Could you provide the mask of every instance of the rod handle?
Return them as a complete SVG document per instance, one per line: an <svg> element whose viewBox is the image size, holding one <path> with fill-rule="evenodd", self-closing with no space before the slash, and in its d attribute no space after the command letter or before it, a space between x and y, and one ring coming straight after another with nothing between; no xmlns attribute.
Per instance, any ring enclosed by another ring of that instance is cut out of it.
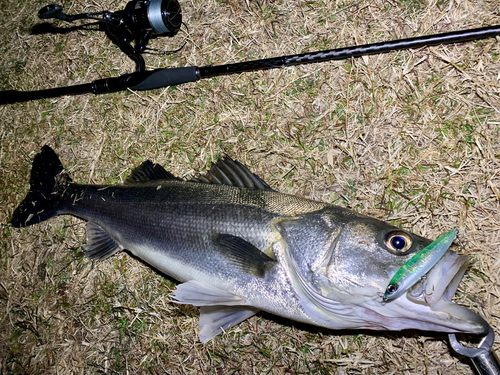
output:
<svg viewBox="0 0 500 375"><path fill-rule="evenodd" d="M7 90L3 91L0 91L0 105L16 103L24 100L20 99L20 94L21 96L22 92L15 90Z"/></svg>
<svg viewBox="0 0 500 375"><path fill-rule="evenodd" d="M148 76L138 84L131 87L129 89L140 91L179 85L182 84L199 80L198 71L198 67L194 66L195 67L187 67L164 69L158 69L148 73Z"/></svg>
<svg viewBox="0 0 500 375"><path fill-rule="evenodd" d="M95 94L100 94L121 91L128 88L132 90L139 91L149 90L182 84L199 80L198 71L198 67L183 67L177 68L160 69L138 73L127 74L119 77L108 78L94 81L92 91Z"/></svg>

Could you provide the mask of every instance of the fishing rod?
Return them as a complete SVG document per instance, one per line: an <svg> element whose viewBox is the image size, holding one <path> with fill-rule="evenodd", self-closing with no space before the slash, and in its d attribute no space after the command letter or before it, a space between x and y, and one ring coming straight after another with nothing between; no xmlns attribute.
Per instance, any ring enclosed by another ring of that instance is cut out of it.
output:
<svg viewBox="0 0 500 375"><path fill-rule="evenodd" d="M263 70L336 60L340 60L367 55L387 53L394 51L418 48L442 44L459 43L493 37L500 35L500 25L431 35L363 45L270 58L216 66L191 66L187 67L158 69L150 71L140 71L115 77L96 80L90 83L35 91L24 91L8 90L0 92L0 104L7 104L60 96L65 95L76 95L88 93L101 94L128 90L141 91L173 86L208 78L245 72Z"/></svg>

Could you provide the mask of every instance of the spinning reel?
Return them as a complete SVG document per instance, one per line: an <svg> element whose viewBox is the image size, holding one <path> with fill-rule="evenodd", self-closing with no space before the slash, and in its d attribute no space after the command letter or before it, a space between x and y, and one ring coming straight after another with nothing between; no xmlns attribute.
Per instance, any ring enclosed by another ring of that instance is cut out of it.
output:
<svg viewBox="0 0 500 375"><path fill-rule="evenodd" d="M145 72L145 62L141 54L147 50L153 50L146 47L150 39L165 36L172 37L177 34L182 24L182 14L180 5L177 0L132 0L126 5L125 9L114 12L106 11L91 13L84 13L73 15L64 14L62 5L55 4L45 5L38 13L38 17L43 20L53 18L68 22L83 19L98 20L105 28L106 34L120 49L136 62L137 72Z"/></svg>

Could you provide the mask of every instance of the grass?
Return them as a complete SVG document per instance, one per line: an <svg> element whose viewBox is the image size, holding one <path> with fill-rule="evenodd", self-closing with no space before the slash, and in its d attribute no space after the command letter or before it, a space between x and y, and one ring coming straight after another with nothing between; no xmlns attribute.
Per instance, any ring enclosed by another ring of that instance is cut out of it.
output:
<svg viewBox="0 0 500 375"><path fill-rule="evenodd" d="M450 227L458 227L471 263L456 300L483 315L500 335L499 220L500 204L500 87L498 78L500 47L498 38L481 41L274 70L221 77L148 92L62 97L0 107L2 122L0 138L0 373L139 373L198 374L227 373L306 374L452 373L473 374L469 365L449 353L444 336L410 332L398 333L334 332L261 313L202 346L197 340L198 308L168 303L170 292L177 285L125 253L99 263L84 258L85 226L79 219L60 217L27 229L11 229L6 222L27 191L32 158L44 143L53 146L75 180L84 183L119 183L145 158L160 163L176 175L185 177L208 168L211 161L226 152L244 163L277 190L345 206L434 239ZM188 40L181 52L168 56L145 56L149 68L218 64L499 24L498 6L493 2L352 1L333 2L227 1L206 2L196 0L181 3L189 30L174 38L155 39L153 47L172 49ZM65 34L30 34L30 28L39 22L35 13L46 3L8 0L4 3L1 26L0 89L34 90L81 83L133 71L135 65L97 31L77 31ZM70 12L123 9L125 2L102 1L98 6L78 0L63 5Z"/></svg>

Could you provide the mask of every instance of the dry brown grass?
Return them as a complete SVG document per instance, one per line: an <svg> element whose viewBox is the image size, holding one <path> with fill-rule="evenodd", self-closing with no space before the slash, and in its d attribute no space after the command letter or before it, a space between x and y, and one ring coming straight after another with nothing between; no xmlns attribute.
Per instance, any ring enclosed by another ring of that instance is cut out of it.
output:
<svg viewBox="0 0 500 375"><path fill-rule="evenodd" d="M223 151L242 161L278 190L338 204L399 225L432 238L457 225L472 263L456 299L484 316L500 336L500 38L473 42L276 70L222 77L150 92L57 98L0 107L3 123L0 133L0 221L2 225L0 256L0 373L169 373L255 373L418 374L473 373L467 362L449 354L445 335L431 336L415 332L396 333L336 332L306 326L261 313L203 346L197 340L197 309L167 303L169 292L175 285L124 253L100 264L83 258L84 224L64 216L27 229L14 230L5 224L27 190L32 157L45 143L55 148L77 182L119 183L137 163L149 157L181 177L203 169ZM187 36L188 44L179 54L166 57L146 56L149 68L190 65L219 64L490 25L500 24L500 6L497 0L403 1L283 1L181 1L189 31L174 40L155 40L154 47L174 48ZM67 34L30 35L30 28L39 22L35 13L46 3L5 0L2 4L0 79L1 89L38 89L80 83L133 71L134 65L97 31L77 31ZM87 3L77 0L63 4L68 12L122 9L126 2Z"/></svg>

